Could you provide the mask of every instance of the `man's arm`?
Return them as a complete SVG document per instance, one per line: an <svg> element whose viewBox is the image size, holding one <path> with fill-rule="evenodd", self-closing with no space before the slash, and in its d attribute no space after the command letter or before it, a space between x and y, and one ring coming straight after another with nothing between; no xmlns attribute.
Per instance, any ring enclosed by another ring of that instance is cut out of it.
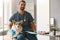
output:
<svg viewBox="0 0 60 40"><path fill-rule="evenodd" d="M34 22L30 22L31 26L33 31L36 31L36 27Z"/></svg>
<svg viewBox="0 0 60 40"><path fill-rule="evenodd" d="M13 23L11 22L9 22L8 26L8 30L12 28Z"/></svg>
<svg viewBox="0 0 60 40"><path fill-rule="evenodd" d="M13 15L15 15L14 13L10 18L8 24L8 28L11 29L13 24L12 19L13 21L15 16Z"/></svg>

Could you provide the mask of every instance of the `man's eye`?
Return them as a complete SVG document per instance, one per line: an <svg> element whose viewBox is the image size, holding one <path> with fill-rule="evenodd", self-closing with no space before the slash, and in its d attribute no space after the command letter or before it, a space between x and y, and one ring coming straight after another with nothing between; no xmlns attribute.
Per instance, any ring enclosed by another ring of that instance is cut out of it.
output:
<svg viewBox="0 0 60 40"><path fill-rule="evenodd" d="M21 5L23 5L22 3Z"/></svg>
<svg viewBox="0 0 60 40"><path fill-rule="evenodd" d="M26 6L23 4L21 4L21 6Z"/></svg>

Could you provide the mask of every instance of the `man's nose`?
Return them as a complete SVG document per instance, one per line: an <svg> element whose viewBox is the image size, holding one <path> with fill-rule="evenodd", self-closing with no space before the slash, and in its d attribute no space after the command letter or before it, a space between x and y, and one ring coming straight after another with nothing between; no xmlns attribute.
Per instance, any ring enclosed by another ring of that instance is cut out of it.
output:
<svg viewBox="0 0 60 40"><path fill-rule="evenodd" d="M25 7L23 4L21 7Z"/></svg>

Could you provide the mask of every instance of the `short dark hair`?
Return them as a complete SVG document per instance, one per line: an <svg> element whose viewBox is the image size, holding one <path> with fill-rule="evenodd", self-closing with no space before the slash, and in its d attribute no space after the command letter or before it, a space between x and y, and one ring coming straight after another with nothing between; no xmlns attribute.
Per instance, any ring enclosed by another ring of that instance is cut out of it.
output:
<svg viewBox="0 0 60 40"><path fill-rule="evenodd" d="M21 2L27 3L23 0L19 1L19 5Z"/></svg>

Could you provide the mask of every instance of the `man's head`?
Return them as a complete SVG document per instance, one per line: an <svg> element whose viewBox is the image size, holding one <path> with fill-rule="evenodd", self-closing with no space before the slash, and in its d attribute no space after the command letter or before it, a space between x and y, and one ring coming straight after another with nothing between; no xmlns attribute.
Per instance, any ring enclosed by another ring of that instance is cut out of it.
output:
<svg viewBox="0 0 60 40"><path fill-rule="evenodd" d="M24 10L25 8L26 2L24 1L20 1L19 4L19 10Z"/></svg>

